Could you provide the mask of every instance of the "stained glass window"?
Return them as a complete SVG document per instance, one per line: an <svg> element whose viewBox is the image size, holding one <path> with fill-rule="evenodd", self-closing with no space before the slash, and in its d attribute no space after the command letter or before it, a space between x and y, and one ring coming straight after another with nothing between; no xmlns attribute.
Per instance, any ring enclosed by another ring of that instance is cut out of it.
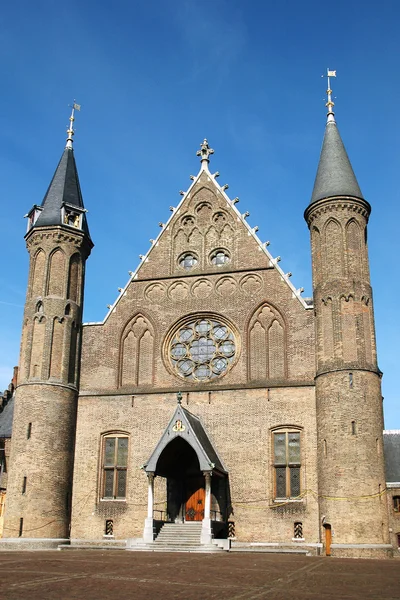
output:
<svg viewBox="0 0 400 600"><path fill-rule="evenodd" d="M125 498L126 494L127 466L128 456L128 437L105 437L103 449L103 492L102 497L106 499L121 499Z"/></svg>
<svg viewBox="0 0 400 600"><path fill-rule="evenodd" d="M204 318L191 321L180 328L174 335L170 344L169 351L170 360L175 372L181 377L188 380L201 381L212 380L226 373L235 358L236 350L236 344L233 332L227 325L212 318Z"/></svg>
<svg viewBox="0 0 400 600"><path fill-rule="evenodd" d="M275 477L275 498L294 498L299 496L301 491L300 480L300 432L279 431L273 434L274 467Z"/></svg>

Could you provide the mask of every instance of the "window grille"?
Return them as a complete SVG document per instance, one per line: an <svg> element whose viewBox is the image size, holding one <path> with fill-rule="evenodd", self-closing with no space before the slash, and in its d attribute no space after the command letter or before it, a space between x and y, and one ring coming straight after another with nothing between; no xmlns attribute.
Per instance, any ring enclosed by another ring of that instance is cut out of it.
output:
<svg viewBox="0 0 400 600"><path fill-rule="evenodd" d="M105 437L103 449L103 490L102 497L105 499L124 499L126 495L127 467L128 451L128 437Z"/></svg>
<svg viewBox="0 0 400 600"><path fill-rule="evenodd" d="M113 520L111 519L109 519L105 521L105 535L109 536L113 536Z"/></svg>
<svg viewBox="0 0 400 600"><path fill-rule="evenodd" d="M300 522L296 521L294 524L294 538L298 539L302 539L303 537L303 527L302 522Z"/></svg>
<svg viewBox="0 0 400 600"><path fill-rule="evenodd" d="M300 469L301 465L300 452L300 432L281 431L273 433L274 472L275 476L275 498L294 498L300 495L301 490L300 479Z"/></svg>

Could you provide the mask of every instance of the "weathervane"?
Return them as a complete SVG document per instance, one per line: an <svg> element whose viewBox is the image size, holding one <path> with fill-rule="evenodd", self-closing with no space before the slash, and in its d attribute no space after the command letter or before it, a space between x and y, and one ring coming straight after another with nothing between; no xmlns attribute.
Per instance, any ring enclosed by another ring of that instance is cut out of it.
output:
<svg viewBox="0 0 400 600"><path fill-rule="evenodd" d="M72 107L71 115L69 119L70 123L68 128L67 131L68 136L66 142L66 148L70 148L72 149L73 138L75 131L74 133L73 123L75 119L74 115L75 111L76 110L80 111L81 107L81 105L77 104L74 99L74 101Z"/></svg>
<svg viewBox="0 0 400 600"><path fill-rule="evenodd" d="M326 94L327 92L327 99L326 106L328 109L327 118L327 122L335 122L334 113L333 111L334 103L332 99L332 90L330 86L330 77L336 77L336 70L333 71L328 68L327 71L327 78L328 88ZM324 75L321 76L324 77Z"/></svg>
<svg viewBox="0 0 400 600"><path fill-rule="evenodd" d="M209 156L214 153L214 150L210 148L207 139L204 139L202 143L201 145L200 143L200 150L197 151L196 155L201 157L201 162L202 168L206 169L208 168L207 166L209 162Z"/></svg>

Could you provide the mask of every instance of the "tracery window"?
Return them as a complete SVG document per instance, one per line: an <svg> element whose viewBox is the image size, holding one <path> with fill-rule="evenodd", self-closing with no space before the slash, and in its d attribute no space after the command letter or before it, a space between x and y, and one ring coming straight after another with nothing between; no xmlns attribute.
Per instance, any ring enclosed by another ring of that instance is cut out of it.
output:
<svg viewBox="0 0 400 600"><path fill-rule="evenodd" d="M205 381L212 380L226 373L234 361L236 350L236 345L234 333L228 325L214 318L203 318L187 322L175 332L169 345L169 358L175 373L185 379L197 381Z"/></svg>
<svg viewBox="0 0 400 600"><path fill-rule="evenodd" d="M126 495L127 467L128 453L128 436L106 436L103 438L102 491L101 495L103 499L124 499Z"/></svg>
<svg viewBox="0 0 400 600"><path fill-rule="evenodd" d="M280 430L273 433L274 478L274 499L294 498L299 496L301 491L300 482L301 454L300 456L300 431L295 431Z"/></svg>
<svg viewBox="0 0 400 600"><path fill-rule="evenodd" d="M191 269L197 264L198 260L196 256L194 254L190 253L186 253L180 257L179 260L179 265L186 270L190 270Z"/></svg>
<svg viewBox="0 0 400 600"><path fill-rule="evenodd" d="M216 266L222 266L230 262L230 257L226 251L222 250L218 250L212 254L211 257L211 263Z"/></svg>

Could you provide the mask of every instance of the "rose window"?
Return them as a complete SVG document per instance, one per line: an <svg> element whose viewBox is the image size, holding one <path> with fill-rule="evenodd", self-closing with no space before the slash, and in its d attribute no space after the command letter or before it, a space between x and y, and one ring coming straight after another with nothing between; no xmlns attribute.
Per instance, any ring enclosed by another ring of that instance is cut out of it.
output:
<svg viewBox="0 0 400 600"><path fill-rule="evenodd" d="M205 381L212 380L226 373L235 358L236 350L235 338L233 332L227 325L212 318L205 318L193 321L182 326L173 336L169 348L170 361L176 373L182 378L197 381Z"/></svg>

